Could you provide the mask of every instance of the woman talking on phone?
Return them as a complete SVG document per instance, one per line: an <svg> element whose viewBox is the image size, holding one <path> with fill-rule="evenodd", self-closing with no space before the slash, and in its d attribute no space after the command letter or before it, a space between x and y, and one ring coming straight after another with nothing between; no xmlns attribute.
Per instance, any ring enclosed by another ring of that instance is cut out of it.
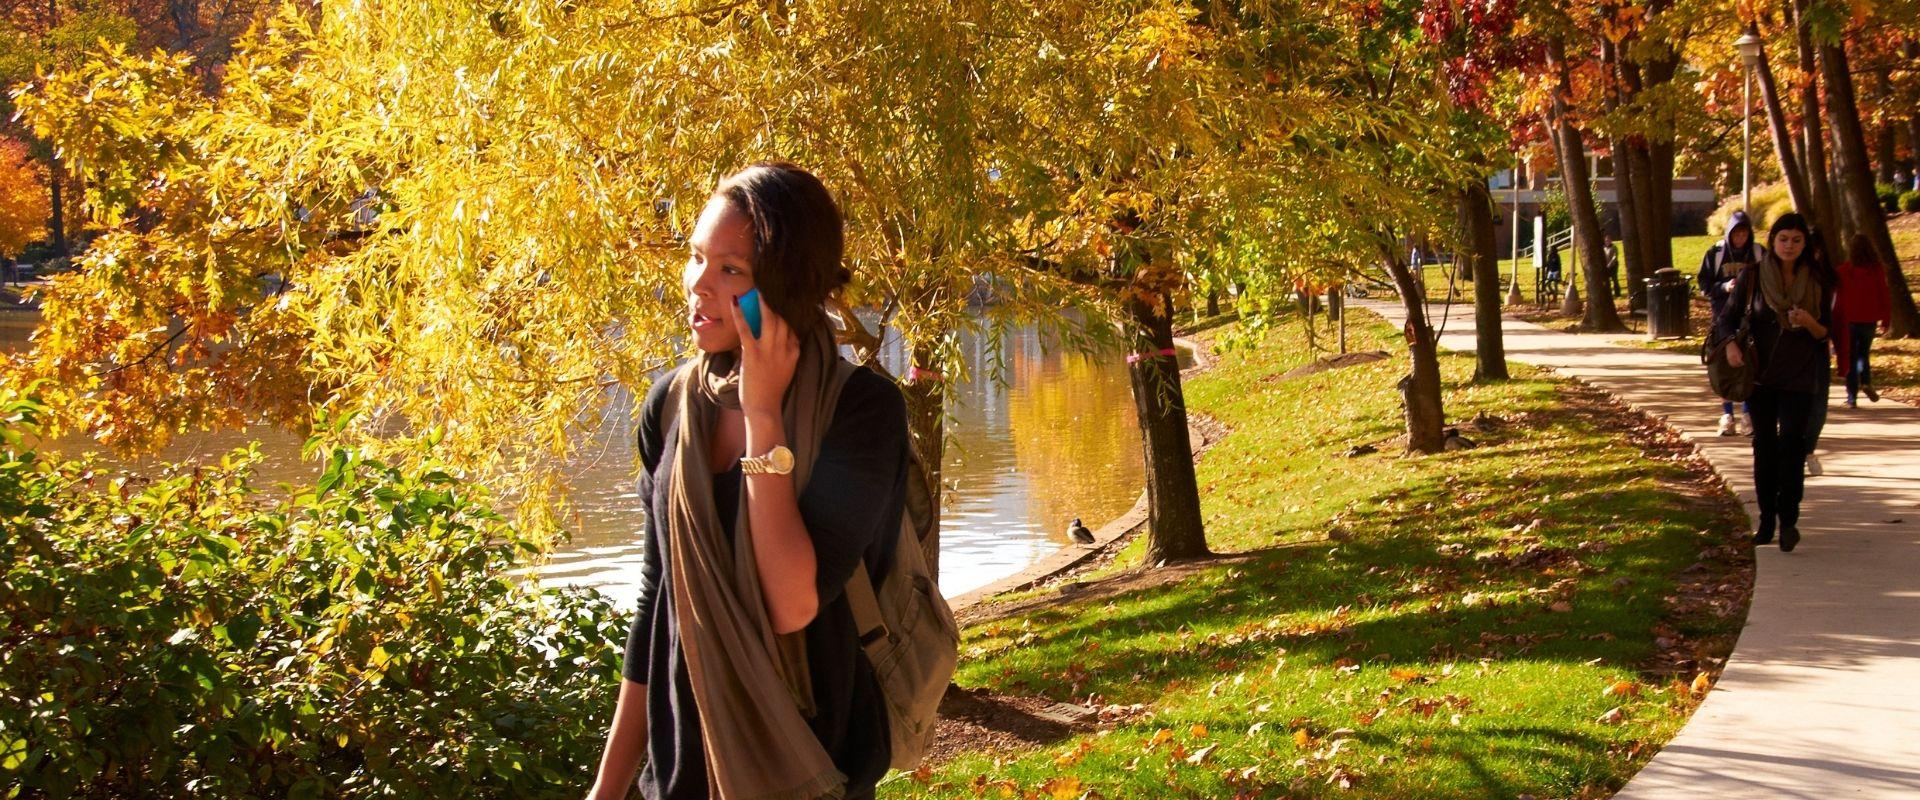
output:
<svg viewBox="0 0 1920 800"><path fill-rule="evenodd" d="M617 707L590 798L623 798L635 783L652 800L867 798L889 766L890 749L884 701L858 637L843 589L861 564L876 582L888 569L902 516L909 456L904 400L891 380L839 358L823 304L846 283L842 220L834 201L818 178L790 164L762 162L722 181L698 219L683 277L689 328L698 353L649 391L639 422L640 493L648 521L639 608L629 637Z"/></svg>
<svg viewBox="0 0 1920 800"><path fill-rule="evenodd" d="M1802 215L1788 212L1772 223L1766 250L1754 268L1741 272L1716 323L1716 334L1730 342L1747 318L1754 345L1756 383L1750 402L1753 425L1754 483L1761 517L1753 537L1757 546L1773 542L1777 534L1781 550L1792 551L1801 539L1797 525L1804 484L1810 418L1814 403L1823 399L1826 370L1830 369L1828 337L1836 278L1830 266L1807 255L1809 229ZM1728 361L1738 367L1743 362L1739 348L1728 351Z"/></svg>

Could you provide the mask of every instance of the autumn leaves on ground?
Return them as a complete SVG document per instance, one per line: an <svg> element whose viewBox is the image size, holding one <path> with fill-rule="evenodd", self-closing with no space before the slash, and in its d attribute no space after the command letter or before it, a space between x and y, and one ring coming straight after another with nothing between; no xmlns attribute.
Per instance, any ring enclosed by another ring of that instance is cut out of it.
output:
<svg viewBox="0 0 1920 800"><path fill-rule="evenodd" d="M949 704L943 761L884 784L882 797L1381 797L1608 797L1678 729L1713 679L1745 615L1752 568L1738 506L1689 448L1663 428L1582 387L1521 366L1514 381L1474 386L1471 356L1443 355L1450 412L1473 447L1421 459L1399 457L1398 359L1282 378L1312 358L1293 319L1262 333L1231 326L1205 335L1221 353L1217 366L1189 383L1190 406L1232 431L1198 462L1208 527L1217 560L1158 569L1142 566L1138 540L1105 564L969 612L957 696ZM1391 330L1358 311L1350 319L1353 349L1392 349ZM1051 718L1045 707L1057 700L1090 706L1098 713L1079 720Z"/></svg>

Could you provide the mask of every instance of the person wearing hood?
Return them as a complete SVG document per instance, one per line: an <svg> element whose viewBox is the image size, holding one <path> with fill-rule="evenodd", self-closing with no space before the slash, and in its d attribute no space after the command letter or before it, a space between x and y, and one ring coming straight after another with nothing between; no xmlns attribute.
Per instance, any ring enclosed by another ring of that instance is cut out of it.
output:
<svg viewBox="0 0 1920 800"><path fill-rule="evenodd" d="M1710 247L1703 257L1698 277L1697 284L1710 302L1713 320L1717 321L1725 308L1736 278L1747 268L1758 262L1765 251L1763 247L1754 242L1753 229L1749 216L1743 211L1735 210L1731 216L1723 239ZM1751 435L1753 430L1750 411L1744 402L1740 415L1736 417L1732 402L1723 402L1718 431L1721 436Z"/></svg>

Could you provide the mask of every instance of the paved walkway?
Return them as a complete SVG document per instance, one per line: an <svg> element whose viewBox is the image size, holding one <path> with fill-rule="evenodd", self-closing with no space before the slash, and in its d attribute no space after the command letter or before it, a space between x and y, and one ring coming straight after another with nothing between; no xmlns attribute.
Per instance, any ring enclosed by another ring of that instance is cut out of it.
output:
<svg viewBox="0 0 1920 800"><path fill-rule="evenodd" d="M1767 545L1758 551L1756 584L1749 618L1720 681L1676 738L1617 796L1622 800L1736 798L1920 798L1920 410L1887 400L1849 411L1836 398L1819 449L1826 475L1808 480L1801 523L1804 539L1791 555ZM1693 440L1754 516L1749 439L1714 435L1719 410L1697 357L1616 345L1629 335L1566 334L1510 319L1504 325L1507 359L1547 367L1595 386L1660 418ZM1441 346L1467 352L1474 348L1471 307L1456 306ZM1401 326L1405 319L1396 302L1355 302Z"/></svg>

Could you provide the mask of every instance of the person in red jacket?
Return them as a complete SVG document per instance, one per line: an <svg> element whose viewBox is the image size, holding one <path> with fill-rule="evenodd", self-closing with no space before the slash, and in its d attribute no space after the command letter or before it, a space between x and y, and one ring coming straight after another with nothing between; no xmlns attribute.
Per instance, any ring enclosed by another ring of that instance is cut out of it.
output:
<svg viewBox="0 0 1920 800"><path fill-rule="evenodd" d="M1890 317L1890 298L1885 272L1867 235L1855 235L1848 252L1852 259L1838 266L1839 287L1836 295L1834 316L1846 322L1835 342L1838 366L1845 376L1848 408L1857 408L1857 396L1863 391L1871 402L1880 399L1871 382L1870 348L1877 333L1885 333Z"/></svg>

